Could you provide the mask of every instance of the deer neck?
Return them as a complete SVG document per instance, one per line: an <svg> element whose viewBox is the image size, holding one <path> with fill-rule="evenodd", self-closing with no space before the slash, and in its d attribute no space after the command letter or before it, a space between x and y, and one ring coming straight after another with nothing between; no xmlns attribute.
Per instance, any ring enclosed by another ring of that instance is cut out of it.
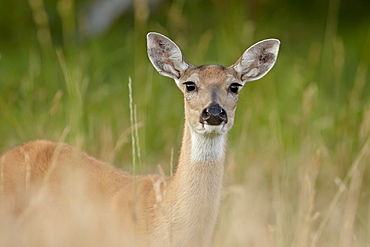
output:
<svg viewBox="0 0 370 247"><path fill-rule="evenodd" d="M172 192L170 197L172 208L171 231L175 234L177 230L182 233L183 239L178 241L186 241L191 240L199 243L211 238L216 221L218 212L224 167L224 152L226 140L226 134L222 135L199 134L193 130L186 123L184 129L184 133L178 166L172 184ZM205 243L202 245L209 245Z"/></svg>
<svg viewBox="0 0 370 247"><path fill-rule="evenodd" d="M186 123L184 128L184 132L181 149L178 166L178 171L186 170L193 167L199 169L212 168L216 168L213 166L218 166L223 169L224 157L225 146L226 140L226 134L200 134L194 130Z"/></svg>

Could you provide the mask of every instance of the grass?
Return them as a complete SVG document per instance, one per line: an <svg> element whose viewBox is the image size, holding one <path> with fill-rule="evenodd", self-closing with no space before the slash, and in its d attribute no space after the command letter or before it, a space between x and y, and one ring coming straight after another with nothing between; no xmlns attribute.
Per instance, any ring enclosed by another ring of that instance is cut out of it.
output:
<svg viewBox="0 0 370 247"><path fill-rule="evenodd" d="M241 92L235 125L229 136L225 181L219 221L215 234L215 246L370 246L370 154L369 139L370 135L369 58L367 50L370 43L370 35L364 36L360 25L349 31L341 26L338 17L340 1L332 0L322 19L315 19L310 22L287 12L286 18L279 18L287 10L279 9L277 14L254 20L245 15L237 0L230 5L214 4L210 8L201 2L194 2L194 6L183 1L160 4L162 11L153 11L148 18L140 18L142 5L137 5L135 13L127 15L106 35L89 40L81 39L76 33L74 5L60 5L58 10L62 26L61 39L46 18L41 20L25 33L31 37L15 47L5 43L0 55L0 135L0 152L13 146L34 139L62 140L88 151L96 157L137 173L158 172L158 163L168 175L173 171L172 165L176 159L182 134L183 112L182 95L172 81L157 74L150 64L145 52L145 35L148 30L161 32L176 40L188 61L197 65L213 63L231 65L248 46L261 39L273 36L281 39L282 45L276 66L264 79L250 84ZM29 5L33 16L46 14L44 7L30 0ZM131 76L134 103L130 103L128 83ZM205 20L202 10L207 9L211 12ZM139 166L133 168L133 158ZM272 7L266 9L266 13L270 13ZM136 142L131 141L131 134Z"/></svg>

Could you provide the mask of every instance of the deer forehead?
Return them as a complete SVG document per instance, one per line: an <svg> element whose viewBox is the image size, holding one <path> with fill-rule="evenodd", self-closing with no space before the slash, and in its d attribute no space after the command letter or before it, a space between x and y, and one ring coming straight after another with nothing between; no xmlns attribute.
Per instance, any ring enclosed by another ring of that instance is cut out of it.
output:
<svg viewBox="0 0 370 247"><path fill-rule="evenodd" d="M203 87L210 87L226 85L234 82L238 82L238 80L234 70L222 66L216 65L203 65L197 67L189 68L182 78L181 78L183 82L187 81L191 81L198 84Z"/></svg>

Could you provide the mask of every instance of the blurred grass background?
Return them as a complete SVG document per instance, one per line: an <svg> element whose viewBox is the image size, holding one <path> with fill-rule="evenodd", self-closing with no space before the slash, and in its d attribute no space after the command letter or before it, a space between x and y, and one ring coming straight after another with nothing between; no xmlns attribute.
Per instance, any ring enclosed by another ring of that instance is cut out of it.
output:
<svg viewBox="0 0 370 247"><path fill-rule="evenodd" d="M182 135L183 113L183 101L181 93L171 79L160 76L151 65L146 54L146 32L153 31L163 33L175 41L181 48L188 61L193 64L220 64L227 66L232 65L251 44L266 38L279 38L282 43L277 63L273 69L265 78L247 85L241 93L235 124L229 136L224 195L219 225L216 232L215 246L370 246L370 77L369 73L370 53L370 2L362 0L355 3L337 0L322 1L262 0L245 1L239 0L191 0L155 1L135 0L106 31L96 35L86 33L89 9L93 2L78 0L38 0L18 1L2 0L0 14L0 152L32 139L60 140L79 147L96 157L128 170L132 170L128 81L132 78L133 96L137 131L139 173L156 172L158 163L170 175L171 159L176 160Z"/></svg>

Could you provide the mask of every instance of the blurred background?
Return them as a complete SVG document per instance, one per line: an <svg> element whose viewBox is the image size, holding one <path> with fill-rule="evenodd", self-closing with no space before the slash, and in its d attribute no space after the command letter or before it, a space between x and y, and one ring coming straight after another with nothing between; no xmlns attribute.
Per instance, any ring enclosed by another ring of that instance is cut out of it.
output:
<svg viewBox="0 0 370 247"><path fill-rule="evenodd" d="M370 246L370 77L369 73L370 53L370 1L313 0L309 1L277 0L175 0L171 1L161 0L35 0L21 1L1 0L0 7L0 152L32 139L44 139L67 142L84 150L96 157L135 173L158 172L159 164L168 175L174 171L182 135L183 113L183 101L181 93L171 79L160 76L151 65L146 54L146 34L150 31L159 32L169 37L179 45L188 61L194 65L211 64L232 65L250 45L267 38L278 38L282 42L277 64L266 77L245 87L240 95L235 125L230 134L221 215L214 246ZM132 80L132 93L128 88ZM130 108L129 95L133 101Z"/></svg>

